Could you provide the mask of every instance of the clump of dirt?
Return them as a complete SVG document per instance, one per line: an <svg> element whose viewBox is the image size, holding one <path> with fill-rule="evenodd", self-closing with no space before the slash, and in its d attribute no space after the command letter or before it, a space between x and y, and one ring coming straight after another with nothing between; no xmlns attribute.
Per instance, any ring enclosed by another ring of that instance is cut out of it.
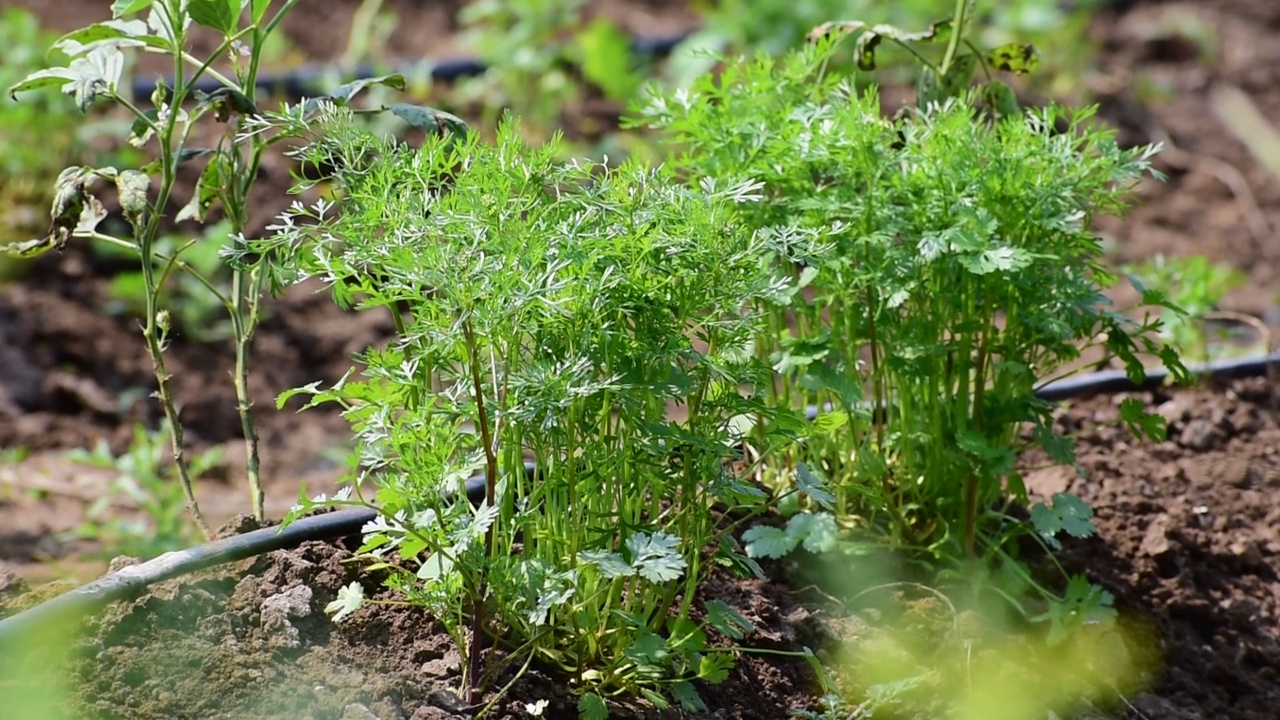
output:
<svg viewBox="0 0 1280 720"><path fill-rule="evenodd" d="M464 717L472 710L457 696L462 670L460 655L438 623L418 608L371 604L336 624L323 611L342 587L358 579L374 599L394 599L378 586L380 578L349 562L350 544L310 542L301 546L161 585L136 600L111 607L74 645L67 676L72 678L71 715L80 718L325 718L427 719ZM773 720L813 704L815 676L804 659L774 655L745 655L724 684L698 688L715 717ZM794 621L797 611L786 590L774 584L718 577L706 586L705 599L725 600L756 626L756 634L743 642L778 649L794 649L799 631ZM496 718L527 718L526 704L548 701L542 717L577 717L576 698L563 675L534 666L501 697L489 696ZM676 718L684 715L633 702L618 705L613 718ZM511 667L494 679L497 688L515 678Z"/></svg>
<svg viewBox="0 0 1280 720"><path fill-rule="evenodd" d="M1064 432L1078 433L1080 463L1085 476L1055 469L1035 479L1042 495L1066 489L1079 495L1095 508L1098 537L1070 545L1064 559L1070 569L1089 575L1114 594L1118 606L1140 614L1159 634L1149 646L1132 651L1153 654L1163 661L1159 682L1150 691L1132 698L1131 718L1260 720L1275 717L1280 685L1280 446L1280 394L1272 380L1256 379L1219 386L1139 395L1170 422L1167 442L1137 444L1118 422L1118 398L1104 397L1074 404L1058 422Z"/></svg>

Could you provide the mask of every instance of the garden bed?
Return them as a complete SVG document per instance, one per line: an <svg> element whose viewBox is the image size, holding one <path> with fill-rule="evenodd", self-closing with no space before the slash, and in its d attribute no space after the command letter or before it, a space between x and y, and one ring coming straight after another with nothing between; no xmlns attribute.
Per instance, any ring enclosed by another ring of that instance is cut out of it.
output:
<svg viewBox="0 0 1280 720"><path fill-rule="evenodd" d="M1027 484L1042 497L1068 488L1095 507L1099 537L1068 545L1067 562L1113 591L1122 610L1149 621L1161 638L1126 652L1161 655L1164 669L1152 677L1154 688L1098 713L1127 718L1274 718L1280 667L1280 537L1280 422L1276 393L1264 380L1142 395L1172 422L1167 443L1136 445L1119 429L1093 427L1118 412L1111 396L1070 402L1059 422L1080 433L1080 459L1087 481L1058 470L1034 474ZM459 667L446 639L420 611L369 607L336 627L321 611L356 570L340 563L343 547L317 543L164 585L147 597L111 609L101 630L81 644L91 654L71 676L88 681L77 692L78 715L89 717L453 717ZM1116 239L1117 262L1192 251L1237 264L1249 274L1248 286L1228 297L1225 307L1270 319L1280 275L1280 245L1258 231L1280 220L1280 185L1211 114L1209 92L1214 80L1236 83L1266 112L1280 110L1278 11L1269 0L1235 0L1217 3L1145 4L1097 21L1100 75L1091 82L1126 144L1170 136L1179 150L1159 162L1170 182L1143 184L1139 208L1125 222L1106 227ZM132 421L158 419L150 404L122 401L133 388L149 385L149 365L130 320L102 315L111 265L79 248L40 261L27 282L0 288L0 446L49 451L82 446L107 436L118 450L128 443ZM317 380L333 382L345 371L351 354L391 331L379 315L348 315L298 287L259 332L255 396L262 398ZM348 441L347 426L335 414L313 411L302 415L262 413L269 514L278 518L293 502L301 479L323 490L337 466L315 450ZM76 525L76 474L51 461L54 502L17 494L0 504L0 561L15 569L86 547L50 542L50 535ZM823 645L826 625L838 626L839 611L804 609L786 586L720 578L708 590L749 618L759 631L743 644L788 649ZM813 700L812 674L805 662L745 656L726 683L702 694L720 717L777 718ZM239 425L223 381L233 360L228 349L177 345L174 351L177 392L197 445L233 442ZM549 699L544 717L572 717L573 700L552 679L534 672L501 705L508 717L523 717L523 704ZM1151 34L1180 17L1216 28L1220 61L1201 60L1195 43ZM210 514L225 520L243 505L239 478L201 487ZM404 28L439 28L438 4L394 3ZM434 55L449 33L400 32L393 51ZM290 30L298 45L319 60L333 44L308 34L325 30L303 23ZM660 7L629 29L677 29L689 16ZM1134 93L1135 79L1167 88L1169 102L1142 104ZM1230 185L1238 175L1250 192L1243 196Z"/></svg>

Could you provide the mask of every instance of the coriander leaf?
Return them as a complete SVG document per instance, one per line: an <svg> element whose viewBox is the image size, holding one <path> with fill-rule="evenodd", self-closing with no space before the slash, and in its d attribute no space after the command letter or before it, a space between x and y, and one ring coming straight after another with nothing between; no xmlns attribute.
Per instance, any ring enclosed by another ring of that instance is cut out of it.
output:
<svg viewBox="0 0 1280 720"><path fill-rule="evenodd" d="M727 678L734 665L734 657L728 652L718 652L702 656L699 663L698 676L704 681L710 684L719 684Z"/></svg>
<svg viewBox="0 0 1280 720"><path fill-rule="evenodd" d="M595 693L587 693L580 697L577 705L579 713L580 720L607 720L609 714L607 706L603 698Z"/></svg>
<svg viewBox="0 0 1280 720"><path fill-rule="evenodd" d="M635 569L627 563L621 555L605 550L591 550L578 553L578 560L580 564L593 566L599 570L604 577L610 579L635 575Z"/></svg>
<svg viewBox="0 0 1280 720"><path fill-rule="evenodd" d="M359 609L365 601L364 591L359 582L354 581L342 588L338 592L337 598L326 606L325 611L333 614L333 619L336 623Z"/></svg>
<svg viewBox="0 0 1280 720"><path fill-rule="evenodd" d="M655 583L666 582L678 579L682 574L686 566L685 558L679 553L680 538L663 532L658 532L651 535L644 533L636 533L627 539L626 545L631 554L632 560L631 565L642 577Z"/></svg>
<svg viewBox="0 0 1280 720"><path fill-rule="evenodd" d="M795 549L799 542L799 538L793 536L783 529L764 525L758 525L747 530L742 537L745 544L748 557L753 558L764 557L774 559L779 559L785 556Z"/></svg>
<svg viewBox="0 0 1280 720"><path fill-rule="evenodd" d="M1149 413L1142 402L1135 398L1126 398L1121 403L1119 410L1120 418L1133 434L1140 438L1147 438L1159 441L1165 440L1167 435L1167 422L1164 417L1154 413Z"/></svg>
<svg viewBox="0 0 1280 720"><path fill-rule="evenodd" d="M826 480L816 473L805 463L799 463L795 475L797 488L805 495L827 510L834 510L836 498L827 488Z"/></svg>
<svg viewBox="0 0 1280 720"><path fill-rule="evenodd" d="M1054 510L1061 519L1062 529L1072 536L1078 538L1086 538L1091 536L1097 531L1092 521L1093 513L1091 507L1076 495L1065 492L1058 492L1053 497Z"/></svg>
<svg viewBox="0 0 1280 720"><path fill-rule="evenodd" d="M706 603L707 620L720 634L735 640L743 639L746 633L754 632L754 627L749 621L728 604L719 600L713 600Z"/></svg>
<svg viewBox="0 0 1280 720"><path fill-rule="evenodd" d="M681 681L674 683L671 687L672 693L680 704L686 711L696 713L705 712L707 707L692 684L687 681Z"/></svg>
<svg viewBox="0 0 1280 720"><path fill-rule="evenodd" d="M669 649L665 639L647 630L637 635L630 647L625 651L625 655L639 664L660 665L666 662L670 655Z"/></svg>

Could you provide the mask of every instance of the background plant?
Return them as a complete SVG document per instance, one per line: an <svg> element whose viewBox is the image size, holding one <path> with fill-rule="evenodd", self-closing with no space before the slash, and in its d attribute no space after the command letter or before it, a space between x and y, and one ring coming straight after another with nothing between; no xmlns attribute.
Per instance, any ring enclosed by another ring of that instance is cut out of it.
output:
<svg viewBox="0 0 1280 720"><path fill-rule="evenodd" d="M593 87L606 98L623 105L631 100L646 76L641 60L633 55L629 36L607 18L599 17L587 22L584 14L585 0L529 0L506 2L499 0L478 0L465 4L458 16L464 28L462 39L488 69L479 77L461 81L452 100L460 103L481 105L480 127L491 127L507 109L520 117L526 132L532 139L545 140L558 131L566 109L579 105Z"/></svg>
<svg viewBox="0 0 1280 720"><path fill-rule="evenodd" d="M687 708L702 707L690 679L718 682L727 675L733 656L715 649L692 612L698 586L717 565L754 565L737 553L718 512L758 508L764 494L727 472L739 416L764 411L751 389L767 370L749 351L754 304L785 290L782 280L760 262L765 238L732 224L729 205L752 196L752 184L681 186L667 173L630 162L612 171L588 162L559 163L557 145L526 145L515 122L503 122L491 147L471 135L433 136L417 151L357 130L346 115L338 113L301 131L310 138L304 161L337 168L338 204L296 205L257 251L330 284L340 305L394 310L402 328L386 347L365 352L361 370L330 390L304 390L345 407L359 443L351 485L336 504L374 504L381 513L361 550L392 570L390 585L440 618L465 653L474 702L486 676L477 639L490 634L521 657L535 657L572 673L586 691L580 705L584 717L603 717L605 693L638 690L660 707L675 699ZM739 638L748 625L726 605L707 606L707 625ZM486 478L486 498L478 509L454 500L464 480L477 472ZM331 607L343 617L365 601L357 584ZM536 480L526 474L526 457L538 470Z"/></svg>
<svg viewBox="0 0 1280 720"><path fill-rule="evenodd" d="M68 534L68 538L93 540L99 542L108 556L125 555L146 560L169 551L190 546L199 532L184 509L185 497L170 460L167 456L169 430L164 427L152 432L141 425L135 427L132 442L124 454L115 456L104 440L90 450L72 450L65 455L69 461L115 472L105 490L87 509L85 522ZM223 463L221 448L214 448L197 453L191 458L189 472L196 479Z"/></svg>
<svg viewBox="0 0 1280 720"><path fill-rule="evenodd" d="M141 170L72 166L60 175L48 236L16 247L16 252L32 254L63 246L71 236L85 237L135 250L140 261L145 302L142 333L155 370L157 393L171 431L173 459L193 517L205 536L211 535L193 490L185 452L183 431L164 358L171 327L169 311L160 305L161 293L170 272L189 272L228 310L236 346L235 388L246 448L246 460L254 516L263 519L263 496L260 482L257 440L247 382L249 352L259 317L263 277L255 268L233 272L231 292L226 295L180 257L196 239L167 256L156 249L182 164L201 157L206 163L193 199L178 216L200 220L215 202L221 206L233 234L242 236L247 220L247 198L268 142L260 135L238 136L235 131L246 116L257 112L252 97L262 44L296 0L287 0L268 18L268 0L119 0L112 5L113 20L67 34L54 47L73 59L68 66L36 72L10 89L11 94L55 84L72 97L83 112L101 98L124 108L134 117L130 140L137 146L152 145L159 157ZM141 48L172 58L171 80L158 82L148 110L119 93L125 52ZM97 232L96 225L107 213L90 188L101 179L116 185L122 210L134 233L126 239ZM203 59L187 52L192 22L221 34L217 48ZM192 133L204 117L226 125L214 148L199 148L192 143ZM224 86L211 94L193 92L193 84L204 77L214 77ZM219 60L230 66L228 75L213 68ZM124 19L147 10L147 21Z"/></svg>
<svg viewBox="0 0 1280 720"><path fill-rule="evenodd" d="M1162 337L1183 356L1209 362L1214 346L1221 348L1220 341L1232 339L1227 331L1241 329L1259 336L1265 346L1268 332L1259 320L1240 314L1221 311L1218 305L1229 292L1244 285L1248 277L1239 270L1225 263L1213 263L1203 255L1172 258L1159 255L1143 263L1129 266L1125 270L1137 278L1141 285L1159 292L1170 298L1177 309L1166 309L1162 315Z"/></svg>
<svg viewBox="0 0 1280 720"><path fill-rule="evenodd" d="M101 129L101 122L84 122L70 105L53 98L43 97L28 103L0 103L0 134L5 138L6 150L0 157L0 209L4 210L0 223L0 246L25 240L43 228L41 220L52 199L52 188L59 172L76 156L87 152L89 142ZM0 46L4 47L5 62L0 67L0 86L8 88L31 73L49 67L45 52L56 37L42 30L33 14L24 8L7 8L0 12ZM0 279L7 274L0 270Z"/></svg>
<svg viewBox="0 0 1280 720"><path fill-rule="evenodd" d="M164 305L166 284L175 273L183 273L197 283L184 285L185 290L202 289L205 302L221 304L227 314L235 350L234 384L245 447L246 466L253 513L261 521L264 514L257 435L248 386L251 345L262 314L262 298L272 270L255 261L229 265L229 288L219 285L216 273L202 272L209 258L206 238L191 238L166 252L166 230L174 223L189 219L203 224L216 211L227 225L218 250L224 254L244 243L249 199L265 152L282 137L264 122L253 97L262 55L278 25L297 0L274 4L267 0L118 0L112 5L113 19L67 34L53 46L72 59L68 66L40 70L10 88L10 94L57 85L84 111L102 99L121 107L132 116L131 144L153 148L158 158L139 169L80 166L67 167L58 178L47 236L7 247L10 253L28 256L64 246L71 237L86 238L135 252L141 268L142 333L156 373L157 395L170 428L175 465L193 517L205 536L211 535L192 488L181 423L165 362L175 311ZM171 78L159 81L147 107L136 103L119 92L126 51L142 50L167 56L173 61ZM133 232L131 238L118 237L96 230L107 211L93 191L100 182L114 183L123 215ZM312 113L320 99L344 105L365 87L382 86L404 89L404 78L397 75L364 79L343 85L301 108ZM443 117L410 105L394 104L367 109L365 115L387 111L416 127L437 127ZM189 162L204 163L192 195L180 211L170 213L182 165ZM188 51L194 24L217 33L218 47L202 59ZM201 120L212 126L213 147L199 146ZM213 77L221 86L209 94L195 89L196 82ZM146 20L125 19L146 11Z"/></svg>
<svg viewBox="0 0 1280 720"><path fill-rule="evenodd" d="M886 24L901 28L921 29L946 18L951 4L934 0L909 0L887 3L864 0L708 0L694 4L704 22L702 28L687 40L676 61L682 68L673 71L678 85L687 84L710 67L710 58L699 58L688 51L694 48L710 48L728 54L764 52L776 56L799 45L812 28L836 18L858 18L872 25ZM1026 43L1040 48L1047 59L1040 86L1049 97L1059 98L1077 89L1083 74L1091 62L1094 49L1086 31L1090 20L1101 2L1095 0L1066 4L1051 0L1016 0L1011 2L983 3L975 9L975 41L989 48L1015 42ZM886 61L893 69L880 77L885 82L911 81L915 75L909 54L897 52ZM848 58L832 58L838 64Z"/></svg>
<svg viewBox="0 0 1280 720"><path fill-rule="evenodd" d="M779 407L820 409L810 437L791 454L774 454L769 463L787 488L804 491L835 517L802 512L784 528L755 528L749 535L756 555L782 555L803 542L811 549L828 549L836 525L870 529L892 547L1001 569L984 576L1012 598L1031 587L1057 602L1046 620L1080 619L1108 599L1095 588L1059 595L1037 584L1017 559L1014 539L1029 533L1052 544L1054 533L1089 534L1091 511L1067 493L1033 509L1032 522L1016 520L1009 506L1029 501L1014 464L1020 451L1038 445L1064 465L1074 462L1072 443L1053 432L1049 405L1034 396L1037 384L1068 371L1085 351L1119 358L1132 375L1142 374L1142 353L1156 354L1177 370L1177 357L1155 337L1158 321L1135 322L1111 308L1102 290L1115 280L1101 264L1102 248L1089 226L1093 215L1123 210L1125 190L1148 170L1152 147L1119 150L1110 134L1093 126L1090 111L1018 110L984 88L970 92L969 77L1005 50L982 51L951 35L943 62L923 60L922 99L933 103L892 120L882 117L876 92L858 93L849 78L824 70L835 47L831 31L865 31L857 23L839 23L815 31L816 46L781 58L729 63L719 79L705 78L686 91L654 92L639 111L639 122L664 130L687 150L676 162L694 180L759 181L767 190L762 201L742 206L743 223L763 231L783 226L791 251L776 260L802 290L785 303L768 306L756 350L781 376L770 398ZM1138 434L1159 437L1163 428L1132 399L1121 408L1124 419ZM916 40L878 27L876 34L908 45ZM858 52L875 50L875 40L862 33ZM1163 296L1149 291L1143 301L1163 304Z"/></svg>

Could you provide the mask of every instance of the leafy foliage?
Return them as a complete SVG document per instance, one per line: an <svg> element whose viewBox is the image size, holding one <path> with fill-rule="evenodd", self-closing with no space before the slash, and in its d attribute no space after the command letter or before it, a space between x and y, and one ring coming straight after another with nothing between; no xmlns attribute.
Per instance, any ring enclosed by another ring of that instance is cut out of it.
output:
<svg viewBox="0 0 1280 720"><path fill-rule="evenodd" d="M513 120L502 123L492 146L474 136L436 135L415 150L361 130L347 110L322 104L318 118L293 117L304 164L331 167L336 201L294 207L274 228L273 237L247 243L244 253L269 258L282 283L313 276L326 282L341 306L392 311L400 328L392 343L363 352L360 368L335 388L302 388L315 402L340 402L359 442L348 503L375 503L384 517L366 530L365 553L374 558L398 557L419 569L393 570L391 584L444 620L458 639L491 608L491 631L582 676L587 687L666 688L685 707L697 706L692 686L669 680L723 677L726 665L705 658L706 634L688 618L698 586L714 566L702 555L724 533L711 514L713 505L757 509L765 495L728 473L734 418L763 411L757 392L770 370L747 349L763 301L787 293L787 282L762 262L770 237L741 228L730 209L759 192L753 183L681 185L666 171L629 162L613 170L587 162L559 163L556 145L528 145ZM486 479L486 499L477 509L452 500L464 480L478 472ZM470 650L471 683L476 690L482 680L477 650ZM582 713L595 714L599 705L586 693ZM526 476L525 457L539 469L534 482Z"/></svg>
<svg viewBox="0 0 1280 720"><path fill-rule="evenodd" d="M1154 355L1179 372L1178 357L1157 338L1158 320L1135 321L1112 307L1103 290L1115 281L1102 264L1102 244L1090 229L1092 217L1125 209L1125 192L1147 171L1154 147L1119 149L1110 134L1093 125L1091 109L1070 112L1055 106L1010 114L990 107L983 90L969 92L964 82L893 119L883 118L875 92L861 92L827 65L839 42L822 30L808 50L783 57L726 62L723 73L680 91L651 90L634 122L662 130L686 150L675 162L693 181L760 182L762 199L739 207L744 224L777 238L774 263L804 290L766 301L755 351L783 377L770 401L781 408L818 408L817 419L802 445L770 456L783 489L805 488L816 473L829 479L835 502L821 494L813 499L894 546L941 558L1006 558L1005 543L1031 529L998 509L1028 499L1013 470L1025 425L1034 427L1031 444L1046 447L1060 461L1071 462L1070 441L1053 434L1049 405L1034 396L1038 379L1055 377L1090 348L1123 361L1130 375L1142 375L1141 356ZM773 558L811 539L811 515L795 515L786 527L749 530L749 550ZM1076 498L1062 497L1036 511L1037 528L1048 538L1058 531L1082 534L1089 515ZM1159 438L1163 425L1140 407L1130 407L1127 422L1139 434ZM874 32L903 43L935 38L907 37L879 27ZM875 47L863 33L865 53ZM804 473L788 470L799 461Z"/></svg>

